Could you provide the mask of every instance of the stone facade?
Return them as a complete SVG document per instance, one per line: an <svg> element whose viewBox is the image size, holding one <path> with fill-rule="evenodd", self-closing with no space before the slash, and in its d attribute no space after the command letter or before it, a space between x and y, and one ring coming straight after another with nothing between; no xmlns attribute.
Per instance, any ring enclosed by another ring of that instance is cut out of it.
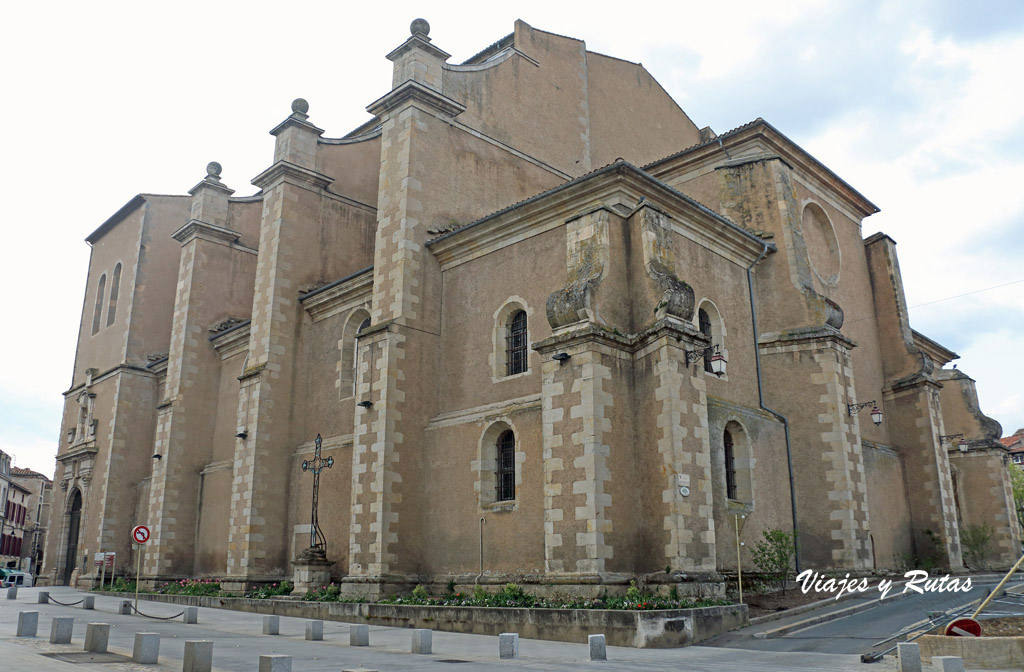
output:
<svg viewBox="0 0 1024 672"><path fill-rule="evenodd" d="M956 356L910 328L894 242L882 233L862 240L860 223L878 208L761 118L723 135L695 125L641 66L587 51L585 43L515 23L514 32L459 66L431 41L425 21L416 21L410 37L386 57L394 63L393 90L367 107L373 119L342 138L325 138L300 98L276 129L273 163L252 181L258 193L241 198L221 182L218 163L186 196L138 195L88 238L92 252L73 381L66 398L46 558L53 582L89 581L88 552L115 551L125 572L137 565L128 530L140 523L152 529L141 572L150 581L213 576L236 588L295 576L312 582L310 557L349 593L373 595L421 583L522 581L550 589L591 593L638 578L684 582L689 592L712 592L737 563L734 526L743 514L747 554L766 529L799 530L801 565L818 569L863 570L894 567L915 554L961 568L960 525L989 523L997 530L1000 564L1020 545L1016 517L1000 467L999 427L981 414L969 378L942 367ZM328 560L310 550L311 477L300 468L313 457L315 436L333 467L322 473L318 512ZM970 451L950 450L949 433L968 437ZM711 372L712 351L728 361L722 376ZM881 425L868 419L874 405L885 413Z"/></svg>

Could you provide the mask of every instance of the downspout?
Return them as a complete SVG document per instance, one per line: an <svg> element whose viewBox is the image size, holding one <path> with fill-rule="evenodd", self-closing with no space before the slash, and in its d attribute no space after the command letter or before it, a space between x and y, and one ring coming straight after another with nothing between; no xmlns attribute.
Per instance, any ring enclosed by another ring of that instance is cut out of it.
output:
<svg viewBox="0 0 1024 672"><path fill-rule="evenodd" d="M754 294L752 269L767 255L769 247L767 243L762 241L764 248L758 258L746 269L752 321L754 349L759 399L760 408L777 418L782 422L784 429L791 497L791 511L794 536L795 568L798 575L801 570L798 530L798 523L795 492L795 483L791 441L788 419L780 413L766 406L764 400L762 373L759 352L759 335Z"/></svg>

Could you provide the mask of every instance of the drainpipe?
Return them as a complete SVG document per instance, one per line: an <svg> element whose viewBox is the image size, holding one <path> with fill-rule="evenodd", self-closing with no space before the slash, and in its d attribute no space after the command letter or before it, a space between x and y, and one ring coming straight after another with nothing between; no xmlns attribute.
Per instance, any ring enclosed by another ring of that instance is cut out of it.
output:
<svg viewBox="0 0 1024 672"><path fill-rule="evenodd" d="M483 527L485 523L485 519L482 515L479 520L479 573L475 579L474 586L479 585L479 582L482 577L484 572L483 565L484 544L483 537Z"/></svg>
<svg viewBox="0 0 1024 672"><path fill-rule="evenodd" d="M791 496L791 512L794 535L795 568L798 575L801 571L798 530L798 523L795 492L795 484L791 440L788 419L783 415L765 405L762 380L762 373L759 352L759 336L753 284L752 270L766 255L769 248L768 244L762 241L764 248L758 258L746 269L752 321L754 349L759 399L760 408L777 418L782 422L784 429Z"/></svg>

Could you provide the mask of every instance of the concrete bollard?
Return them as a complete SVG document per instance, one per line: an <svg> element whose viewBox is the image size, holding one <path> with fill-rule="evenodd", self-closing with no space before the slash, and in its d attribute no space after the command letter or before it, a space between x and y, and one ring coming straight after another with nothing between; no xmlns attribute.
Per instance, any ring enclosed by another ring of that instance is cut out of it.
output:
<svg viewBox="0 0 1024 672"><path fill-rule="evenodd" d="M313 620L311 621L307 621L305 625L305 639L309 641L323 641L323 632L324 622L321 620Z"/></svg>
<svg viewBox="0 0 1024 672"><path fill-rule="evenodd" d="M130 615L133 613L131 601L127 600L122 600L119 606L119 615Z"/></svg>
<svg viewBox="0 0 1024 672"><path fill-rule="evenodd" d="M37 604L48 604L49 600L49 591L40 591L37 596Z"/></svg>
<svg viewBox="0 0 1024 672"><path fill-rule="evenodd" d="M95 610L95 596L91 595L83 596L82 609L85 610Z"/></svg>
<svg viewBox="0 0 1024 672"><path fill-rule="evenodd" d="M185 640L183 664L182 668L183 672L212 672L212 664L213 642L208 640Z"/></svg>
<svg viewBox="0 0 1024 672"><path fill-rule="evenodd" d="M518 633L503 633L499 635L499 655L500 659L514 659L519 657L519 637Z"/></svg>
<svg viewBox="0 0 1024 672"><path fill-rule="evenodd" d="M280 620L279 616L273 615L267 615L263 617L263 635L279 635L279 626Z"/></svg>
<svg viewBox="0 0 1024 672"><path fill-rule="evenodd" d="M922 672L922 667L919 644L910 642L897 643L898 670L901 672Z"/></svg>
<svg viewBox="0 0 1024 672"><path fill-rule="evenodd" d="M17 599L18 587L15 585L8 587L6 599L13 600Z"/></svg>
<svg viewBox="0 0 1024 672"><path fill-rule="evenodd" d="M132 660L137 663L146 664L155 664L158 662L160 642L160 634L152 632L140 632L135 634L133 653Z"/></svg>
<svg viewBox="0 0 1024 672"><path fill-rule="evenodd" d="M605 634L598 634L596 635L589 635L588 640L591 660L607 660Z"/></svg>
<svg viewBox="0 0 1024 672"><path fill-rule="evenodd" d="M74 617L53 617L51 624L51 630L49 642L55 644L69 644L72 638L74 622Z"/></svg>
<svg viewBox="0 0 1024 672"><path fill-rule="evenodd" d="M964 672L964 665L961 657L949 656L932 656L932 668L944 672Z"/></svg>
<svg viewBox="0 0 1024 672"><path fill-rule="evenodd" d="M35 637L37 633L39 615L37 611L23 611L18 613L18 621L16 635L18 637Z"/></svg>
<svg viewBox="0 0 1024 672"><path fill-rule="evenodd" d="M428 629L412 629L412 639L411 652L414 654L432 654L432 630Z"/></svg>
<svg viewBox="0 0 1024 672"><path fill-rule="evenodd" d="M259 658L258 672L292 672L292 657L285 655L278 655L261 655Z"/></svg>
<svg viewBox="0 0 1024 672"><path fill-rule="evenodd" d="M109 638L110 625L105 623L88 623L87 627L84 646L84 651L89 652L105 653L107 650Z"/></svg>
<svg viewBox="0 0 1024 672"><path fill-rule="evenodd" d="M198 624L198 607L190 606L185 606L183 612L183 622L186 624Z"/></svg>
<svg viewBox="0 0 1024 672"><path fill-rule="evenodd" d="M369 646L369 630L368 625L358 624L350 625L350 646Z"/></svg>

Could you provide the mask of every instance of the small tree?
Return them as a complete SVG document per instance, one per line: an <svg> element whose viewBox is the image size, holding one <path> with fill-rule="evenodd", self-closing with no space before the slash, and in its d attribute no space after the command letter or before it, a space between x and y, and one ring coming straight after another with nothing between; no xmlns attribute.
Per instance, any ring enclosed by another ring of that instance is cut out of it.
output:
<svg viewBox="0 0 1024 672"><path fill-rule="evenodd" d="M1018 518L1018 522L1024 532L1024 469L1014 464L1009 464L1008 468L1012 489L1013 496Z"/></svg>
<svg viewBox="0 0 1024 672"><path fill-rule="evenodd" d="M989 554L989 545L994 534L994 528L989 523L964 525L960 531L960 535L966 561L971 569L987 569L987 558Z"/></svg>
<svg viewBox="0 0 1024 672"><path fill-rule="evenodd" d="M767 529L762 532L763 540L758 542L751 551L754 562L762 572L784 592L788 581L792 573L792 568L795 557L795 531L791 533L778 529Z"/></svg>

